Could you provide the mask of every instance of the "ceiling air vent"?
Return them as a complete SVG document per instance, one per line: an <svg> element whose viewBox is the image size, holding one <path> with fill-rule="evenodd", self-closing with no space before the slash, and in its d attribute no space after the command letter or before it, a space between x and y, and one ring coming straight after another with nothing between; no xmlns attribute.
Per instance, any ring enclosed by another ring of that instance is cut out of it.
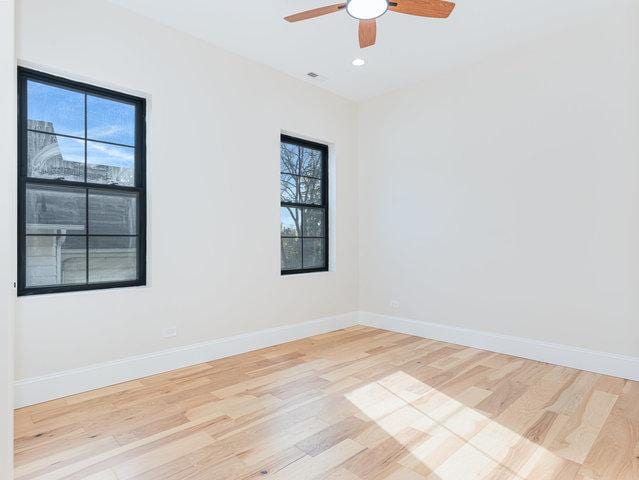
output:
<svg viewBox="0 0 639 480"><path fill-rule="evenodd" d="M323 82L327 80L327 78L315 72L309 72L305 75L314 81L315 82Z"/></svg>

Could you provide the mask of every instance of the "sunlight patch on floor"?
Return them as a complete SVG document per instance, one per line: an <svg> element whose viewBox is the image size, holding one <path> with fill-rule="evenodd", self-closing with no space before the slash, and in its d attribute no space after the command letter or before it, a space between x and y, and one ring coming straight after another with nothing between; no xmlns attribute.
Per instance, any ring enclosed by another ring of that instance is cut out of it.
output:
<svg viewBox="0 0 639 480"><path fill-rule="evenodd" d="M519 480L539 480L555 478L558 472L565 466L566 460L504 426L472 408L488 396L492 392L471 386L454 399L402 371L397 371L389 376L361 387L345 395L360 411L375 422L375 428L380 428L393 437L411 453L399 461L407 468L426 467L430 473L429 479L436 480L508 479ZM361 438L375 439L374 435L365 432ZM421 436L405 434L410 430L421 432Z"/></svg>

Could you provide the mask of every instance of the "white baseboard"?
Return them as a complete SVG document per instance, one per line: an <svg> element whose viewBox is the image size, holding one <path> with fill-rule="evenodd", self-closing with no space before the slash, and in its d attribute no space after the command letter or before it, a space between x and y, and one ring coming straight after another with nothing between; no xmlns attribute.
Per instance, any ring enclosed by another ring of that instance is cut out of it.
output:
<svg viewBox="0 0 639 480"><path fill-rule="evenodd" d="M639 381L639 358L591 350L582 348L475 330L366 312L353 312L287 326L278 327L107 362L22 380L15 381L15 407L19 408L79 393L226 357L360 324L392 331L481 349L583 370Z"/></svg>
<svg viewBox="0 0 639 480"><path fill-rule="evenodd" d="M352 326L358 324L358 312L354 312L336 316L323 318L293 325L277 327L147 354L135 356L22 380L15 381L15 407L19 408L58 398L124 382L238 354Z"/></svg>
<svg viewBox="0 0 639 480"><path fill-rule="evenodd" d="M421 321L365 312L359 312L360 324L392 331L486 350L573 368L598 373L639 381L639 358L591 350L578 347L533 340L525 338L499 334Z"/></svg>

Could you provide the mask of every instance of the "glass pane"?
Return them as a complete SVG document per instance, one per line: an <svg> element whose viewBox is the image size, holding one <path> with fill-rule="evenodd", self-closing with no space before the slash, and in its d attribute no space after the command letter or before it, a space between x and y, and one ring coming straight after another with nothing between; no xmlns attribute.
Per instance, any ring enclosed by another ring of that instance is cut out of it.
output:
<svg viewBox="0 0 639 480"><path fill-rule="evenodd" d="M281 174L281 202L299 202L299 177L293 175L285 174Z"/></svg>
<svg viewBox="0 0 639 480"><path fill-rule="evenodd" d="M133 146L135 143L135 106L131 104L116 101L99 97L87 95L87 137L94 140L99 140Z"/></svg>
<svg viewBox="0 0 639 480"><path fill-rule="evenodd" d="M92 183L111 184L130 186L134 186L134 169L135 161L134 148L130 147L124 147L95 142L87 141L87 181Z"/></svg>
<svg viewBox="0 0 639 480"><path fill-rule="evenodd" d="M26 282L26 287L65 285L86 283L86 237L80 236L76 237L54 236L27 236L26 241L26 260L25 264Z"/></svg>
<svg viewBox="0 0 639 480"><path fill-rule="evenodd" d="M281 173L299 174L299 148L298 146L285 143L281 143Z"/></svg>
<svg viewBox="0 0 639 480"><path fill-rule="evenodd" d="M89 282L94 283L128 281L137 279L137 237L89 237Z"/></svg>
<svg viewBox="0 0 639 480"><path fill-rule="evenodd" d="M314 177L321 178L322 170L321 172L322 162L322 151L306 148L302 148L302 156L301 175Z"/></svg>
<svg viewBox="0 0 639 480"><path fill-rule="evenodd" d="M325 258L324 247L324 239L311 239L303 238L303 252L304 268L320 268L325 266L324 256Z"/></svg>
<svg viewBox="0 0 639 480"><path fill-rule="evenodd" d="M302 268L301 251L301 239L295 238L281 238L281 270L293 270Z"/></svg>
<svg viewBox="0 0 639 480"><path fill-rule="evenodd" d="M302 221L301 209L292 207L281 207L281 236L301 236L301 219Z"/></svg>
<svg viewBox="0 0 639 480"><path fill-rule="evenodd" d="M321 181L318 179L306 177L300 177L300 202L307 204L313 204L320 205L322 202Z"/></svg>
<svg viewBox="0 0 639 480"><path fill-rule="evenodd" d="M36 178L62 179L72 181L84 181L84 140L70 138L40 133L28 132L27 141L28 176Z"/></svg>
<svg viewBox="0 0 639 480"><path fill-rule="evenodd" d="M79 92L28 80L27 85L27 104L28 128L45 132L84 137L84 94Z"/></svg>
<svg viewBox="0 0 639 480"><path fill-rule="evenodd" d="M84 189L71 187L45 186L28 184L26 188L26 202L25 206L26 220L26 234L84 234L86 221L86 194Z"/></svg>
<svg viewBox="0 0 639 480"><path fill-rule="evenodd" d="M324 210L322 209L306 208L308 209L304 209L303 222L303 235L309 237L324 237Z"/></svg>
<svg viewBox="0 0 639 480"><path fill-rule="evenodd" d="M116 235L130 235L137 234L137 199L138 195L134 193L110 192L95 190L89 190L89 234L94 235L99 234Z"/></svg>

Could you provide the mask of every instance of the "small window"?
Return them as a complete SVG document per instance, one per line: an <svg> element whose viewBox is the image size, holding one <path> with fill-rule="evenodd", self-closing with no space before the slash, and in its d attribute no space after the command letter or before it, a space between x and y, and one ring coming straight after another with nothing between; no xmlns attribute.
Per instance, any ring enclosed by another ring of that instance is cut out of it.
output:
<svg viewBox="0 0 639 480"><path fill-rule="evenodd" d="M21 68L19 72L19 140L18 291L18 295L26 295L141 285L146 282L145 223L145 99L131 96Z"/></svg>
<svg viewBox="0 0 639 480"><path fill-rule="evenodd" d="M290 274L323 271L328 271L328 185L327 172L328 150L327 146L283 135L281 139L280 166L281 228L281 274Z"/></svg>

